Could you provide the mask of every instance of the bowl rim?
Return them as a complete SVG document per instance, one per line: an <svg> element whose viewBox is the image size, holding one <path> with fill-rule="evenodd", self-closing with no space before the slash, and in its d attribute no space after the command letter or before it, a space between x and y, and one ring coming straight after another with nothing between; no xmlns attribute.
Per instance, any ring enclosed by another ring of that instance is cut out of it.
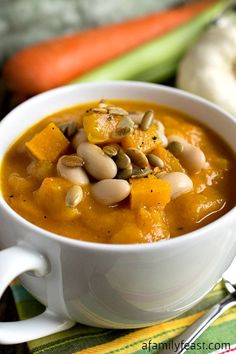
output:
<svg viewBox="0 0 236 354"><path fill-rule="evenodd" d="M206 233L210 232L228 222L236 212L236 205L226 213L214 221L198 229L176 237L151 243L129 244L113 244L93 242L74 239L58 234L51 232L36 225L25 219L8 205L0 190L0 206L7 214L11 218L18 224L22 225L31 231L57 242L61 242L72 246L92 250L90 251L113 252L141 252L149 250L162 249L168 247L174 247L183 245L184 242L194 240L197 238L204 237ZM133 81L116 81L104 81L84 83L79 83L71 85L59 87L39 94L25 101L11 111L4 117L0 123L0 132L7 120L11 118L12 115L17 115L18 111L23 110L30 105L38 104L46 97L53 97L55 94L60 93L73 91L80 87L106 85L104 86L114 85L118 87L125 86L132 88L133 87L144 87L162 90L164 92L171 92L180 97L184 97L191 100L197 101L202 105L204 105L216 110L225 116L236 125L236 121L232 115L213 103L191 93L175 88L158 84Z"/></svg>

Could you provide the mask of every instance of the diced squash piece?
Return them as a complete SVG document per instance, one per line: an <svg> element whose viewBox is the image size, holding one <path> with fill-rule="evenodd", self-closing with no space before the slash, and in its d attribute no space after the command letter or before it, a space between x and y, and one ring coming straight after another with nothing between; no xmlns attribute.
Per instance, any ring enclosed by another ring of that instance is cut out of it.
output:
<svg viewBox="0 0 236 354"><path fill-rule="evenodd" d="M137 209L135 222L129 222L124 224L121 229L112 236L110 242L116 244L121 244L154 242L158 241L162 239L168 239L170 236L168 225L165 219L163 210L155 208L147 208L144 207Z"/></svg>
<svg viewBox="0 0 236 354"><path fill-rule="evenodd" d="M53 218L58 218L60 221L73 219L79 215L78 208L72 208L66 207L65 202L66 194L69 189L72 185L72 183L62 178L58 177L46 177L43 181L39 189L35 193L35 197L36 201L46 212L49 215Z"/></svg>
<svg viewBox="0 0 236 354"><path fill-rule="evenodd" d="M155 207L160 206L164 207L166 204L170 202L170 184L163 180L157 178L153 176L149 176L148 178L144 178L132 179L131 190L131 209L139 208L143 206L150 207Z"/></svg>
<svg viewBox="0 0 236 354"><path fill-rule="evenodd" d="M175 116L168 115L164 115L162 118L162 121L165 127L165 133L167 137L171 136L172 135L181 135L184 139L185 135L184 132L185 134L186 127L185 123L188 124L188 122L184 122L184 124L180 124L179 120L177 120Z"/></svg>
<svg viewBox="0 0 236 354"><path fill-rule="evenodd" d="M121 140L122 147L125 149L132 148L136 148L140 150L145 153L149 153L151 151L160 144L160 140L158 136L157 127L156 125L152 125L147 131L144 131L140 129L135 129L133 133L129 135L128 135Z"/></svg>
<svg viewBox="0 0 236 354"><path fill-rule="evenodd" d="M168 137L172 135L176 135L180 136L186 140L190 143L196 146L198 146L199 140L202 140L206 135L202 127L198 126L196 122L192 122L188 121L185 119L182 123L173 116L165 115L162 119L164 125L166 129L165 130L166 136Z"/></svg>
<svg viewBox="0 0 236 354"><path fill-rule="evenodd" d="M184 172L184 169L177 158L169 151L160 145L156 147L151 153L159 157L163 160L164 164L164 166L162 169L162 171L169 172Z"/></svg>
<svg viewBox="0 0 236 354"><path fill-rule="evenodd" d="M60 177L46 177L43 181L40 187L36 192L35 194L37 201L41 204L43 204L51 209L52 207L51 203L53 204L53 208L61 208L61 204L65 205L65 199L66 193L68 190L73 184L67 180L64 179Z"/></svg>
<svg viewBox="0 0 236 354"><path fill-rule="evenodd" d="M90 193L91 185L83 185L84 198L82 203L80 203L79 209L81 213L81 221L85 227L92 230L95 234L99 225L100 234L106 237L111 238L109 237L120 229L120 220L128 219L131 224L135 219L133 211L128 207L124 208L118 207L110 208L97 202Z"/></svg>
<svg viewBox="0 0 236 354"><path fill-rule="evenodd" d="M104 143L106 143L112 141L111 134L116 128L117 125L120 120L120 117L106 114L89 113L84 115L83 120L83 126L87 136L88 141L95 144Z"/></svg>
<svg viewBox="0 0 236 354"><path fill-rule="evenodd" d="M136 217L136 221L138 226L142 231L145 236L145 242L154 242L158 241L162 239L168 239L170 236L169 228L168 225L163 208L157 208L153 207L149 208L142 207L138 209L137 210Z"/></svg>
<svg viewBox="0 0 236 354"><path fill-rule="evenodd" d="M132 223L125 223L120 230L112 236L110 242L114 244L127 244L140 243L144 243L145 241L145 239L142 232L137 226L136 224Z"/></svg>
<svg viewBox="0 0 236 354"><path fill-rule="evenodd" d="M23 216L25 218L29 220L32 218L35 220L36 217L37 221L40 217L41 216L42 218L42 211L39 206L34 203L32 203L31 196L21 195L19 198L19 195L16 199L13 195L13 197L9 199L9 203L12 208L19 214Z"/></svg>
<svg viewBox="0 0 236 354"><path fill-rule="evenodd" d="M232 166L232 162L228 159L220 157L215 157L213 161L210 164L214 166L214 168L220 171L220 172L224 171L228 171Z"/></svg>
<svg viewBox="0 0 236 354"><path fill-rule="evenodd" d="M21 177L20 175L16 173L12 173L9 177L8 181L12 192L17 195L22 195L26 193L31 192L34 190L35 186L32 180L33 179Z"/></svg>
<svg viewBox="0 0 236 354"><path fill-rule="evenodd" d="M182 228L178 233L178 226L184 226L184 232L188 232L190 230L196 229L204 225L209 222L216 212L221 210L225 203L225 199L223 195L217 190L212 188L206 188L202 193L198 193L191 192L183 195L177 198L170 203L165 209L170 224L171 230L171 234L175 235L183 232Z"/></svg>
<svg viewBox="0 0 236 354"><path fill-rule="evenodd" d="M40 181L41 181L45 178L51 176L55 173L55 167L54 167L52 162L47 160L40 160L42 161L37 160L33 160L28 166L27 169L27 173L31 176Z"/></svg>
<svg viewBox="0 0 236 354"><path fill-rule="evenodd" d="M29 141L25 144L27 148L32 155L39 160L55 161L65 152L68 147L70 143L60 130L54 123L50 123L47 127L44 128L41 132L37 134Z"/></svg>

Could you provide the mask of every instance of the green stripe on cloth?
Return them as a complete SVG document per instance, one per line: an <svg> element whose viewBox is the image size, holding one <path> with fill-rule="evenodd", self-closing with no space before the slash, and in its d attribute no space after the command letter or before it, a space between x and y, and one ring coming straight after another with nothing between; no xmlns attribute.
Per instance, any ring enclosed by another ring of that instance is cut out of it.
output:
<svg viewBox="0 0 236 354"><path fill-rule="evenodd" d="M235 331L236 325L236 319L235 319L216 326L210 326L192 345L192 349L188 349L185 353L198 354L208 354L212 351L219 349L218 347L214 348L214 345L222 345L225 343L235 344L236 340L236 335ZM158 335L146 338L142 338L139 342L141 347L144 342L148 343L149 340L152 340L152 346L155 343L162 343L158 340L158 336L163 334L156 334ZM106 352L106 354L121 353L125 352L126 347L123 347L118 350L110 351ZM145 351L141 349L139 350L132 351L133 354L141 354L145 352ZM175 337L175 332L170 330L165 333L169 333L171 339ZM149 351L149 353L156 353L156 349L154 348ZM186 330L187 326L184 326L180 329ZM227 317L227 315L222 315L222 319ZM131 344L128 348L132 348ZM236 310L234 310L235 315L236 314ZM205 349L201 346L204 345ZM165 343L169 343L166 340Z"/></svg>
<svg viewBox="0 0 236 354"><path fill-rule="evenodd" d="M232 320L221 324L217 326L212 326L196 340L196 344L198 343L200 344L204 342L208 345L211 343L215 344L217 343L221 344L225 343L229 343L232 345L236 343L236 320ZM188 350L187 353L196 354L208 354L209 350L207 349L200 352L196 350ZM231 314L233 311L236 315L236 310L230 310ZM212 348L212 352L220 348ZM225 314L222 318L226 318Z"/></svg>
<svg viewBox="0 0 236 354"><path fill-rule="evenodd" d="M43 353L48 354L70 354L78 352L87 353L102 353L106 354L121 353L133 353L137 354L146 353L155 353L155 349L149 351L142 349L142 344L150 340L154 343L160 343L173 338L180 333L185 330L190 323L197 319L200 314L221 300L227 294L222 283L220 283L207 295L203 301L187 312L175 319L162 324L139 330L113 330L90 327L78 324L69 330L36 340L27 343L32 354L39 354ZM236 309L229 310L203 334L199 338L195 343L200 343L205 342L207 347L211 342L216 343L228 342L232 344L236 342ZM43 311L44 307L31 296L21 285L14 283L12 289L18 312L20 319L25 319L37 315ZM199 354L208 354L209 350L188 350L188 353ZM210 351L214 352L214 348Z"/></svg>
<svg viewBox="0 0 236 354"><path fill-rule="evenodd" d="M119 332L118 334L117 331L108 330L98 333L94 332L81 334L75 334L74 336L70 336L66 339L62 336L61 340L58 340L49 345L39 346L31 348L33 353L38 354L42 353L59 354L57 353L63 354L74 353L80 350L90 347L102 344L113 340L119 336Z"/></svg>
<svg viewBox="0 0 236 354"><path fill-rule="evenodd" d="M13 293L14 297L14 298L17 304L18 303L24 301L31 300L35 300L33 296L22 286L18 283L11 286L11 289Z"/></svg>

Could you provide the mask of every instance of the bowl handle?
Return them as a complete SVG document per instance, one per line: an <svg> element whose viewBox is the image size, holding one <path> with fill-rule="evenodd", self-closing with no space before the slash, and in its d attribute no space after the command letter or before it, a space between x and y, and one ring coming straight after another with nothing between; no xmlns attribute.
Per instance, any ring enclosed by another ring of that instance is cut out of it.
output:
<svg viewBox="0 0 236 354"><path fill-rule="evenodd" d="M33 318L21 321L5 322L0 322L0 344L16 344L39 338L62 331L71 327L75 324L75 322L65 317L59 316L47 308L46 308L45 312ZM21 274L27 271L32 271L37 276L46 276L49 270L48 263L44 257L31 249L20 245L16 245L0 252L0 298L11 281Z"/></svg>

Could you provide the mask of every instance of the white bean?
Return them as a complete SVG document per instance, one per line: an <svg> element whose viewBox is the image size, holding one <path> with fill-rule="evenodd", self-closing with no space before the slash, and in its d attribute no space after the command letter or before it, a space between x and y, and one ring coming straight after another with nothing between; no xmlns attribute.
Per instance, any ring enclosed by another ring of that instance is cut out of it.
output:
<svg viewBox="0 0 236 354"><path fill-rule="evenodd" d="M117 173L117 167L114 161L110 157L105 154L101 148L93 144L87 142L83 142L78 146L77 153L84 159L85 163L84 167L89 174L95 178L99 180L106 179L111 179L115 177Z"/></svg>
<svg viewBox="0 0 236 354"><path fill-rule="evenodd" d="M68 167L62 164L64 163L61 162L63 155L58 161L57 165L57 169L58 175L68 180L77 185L82 185L89 184L89 179L86 173L82 167Z"/></svg>
<svg viewBox="0 0 236 354"><path fill-rule="evenodd" d="M159 177L159 178L164 180L170 184L171 188L171 199L174 199L186 193L190 192L193 188L193 184L191 179L185 174L181 172L171 172Z"/></svg>
<svg viewBox="0 0 236 354"><path fill-rule="evenodd" d="M76 151L78 147L82 142L86 142L87 141L87 137L85 132L83 128L81 128L76 134L73 138L72 141L72 146L73 146Z"/></svg>
<svg viewBox="0 0 236 354"><path fill-rule="evenodd" d="M100 203L100 204L107 205L114 205L125 199L130 193L130 185L127 181L119 179L104 179L94 184L91 189L91 193L94 199Z"/></svg>
<svg viewBox="0 0 236 354"><path fill-rule="evenodd" d="M194 173L198 172L202 169L207 167L206 158L202 150L201 149L190 144L187 146L185 146L182 154L180 154L180 161L182 165L192 173Z"/></svg>
<svg viewBox="0 0 236 354"><path fill-rule="evenodd" d="M154 120L153 123L154 124L156 125L159 132L163 134L165 134L165 128L162 122L158 120Z"/></svg>
<svg viewBox="0 0 236 354"><path fill-rule="evenodd" d="M160 131L157 132L159 138L161 142L163 147L166 147L168 144L168 140L164 133Z"/></svg>
<svg viewBox="0 0 236 354"><path fill-rule="evenodd" d="M179 136L173 135L168 138L168 142L178 141L179 142L183 145L183 150L179 155L178 153L178 158L183 166L185 168L191 172L191 173L195 173L200 171L201 169L206 168L210 165L206 162L206 158L202 150L199 148L187 142L186 140Z"/></svg>
<svg viewBox="0 0 236 354"><path fill-rule="evenodd" d="M172 136L168 136L168 143L170 144L172 142L177 141L183 144L184 145L189 143L185 140L185 139L178 135L170 135Z"/></svg>

